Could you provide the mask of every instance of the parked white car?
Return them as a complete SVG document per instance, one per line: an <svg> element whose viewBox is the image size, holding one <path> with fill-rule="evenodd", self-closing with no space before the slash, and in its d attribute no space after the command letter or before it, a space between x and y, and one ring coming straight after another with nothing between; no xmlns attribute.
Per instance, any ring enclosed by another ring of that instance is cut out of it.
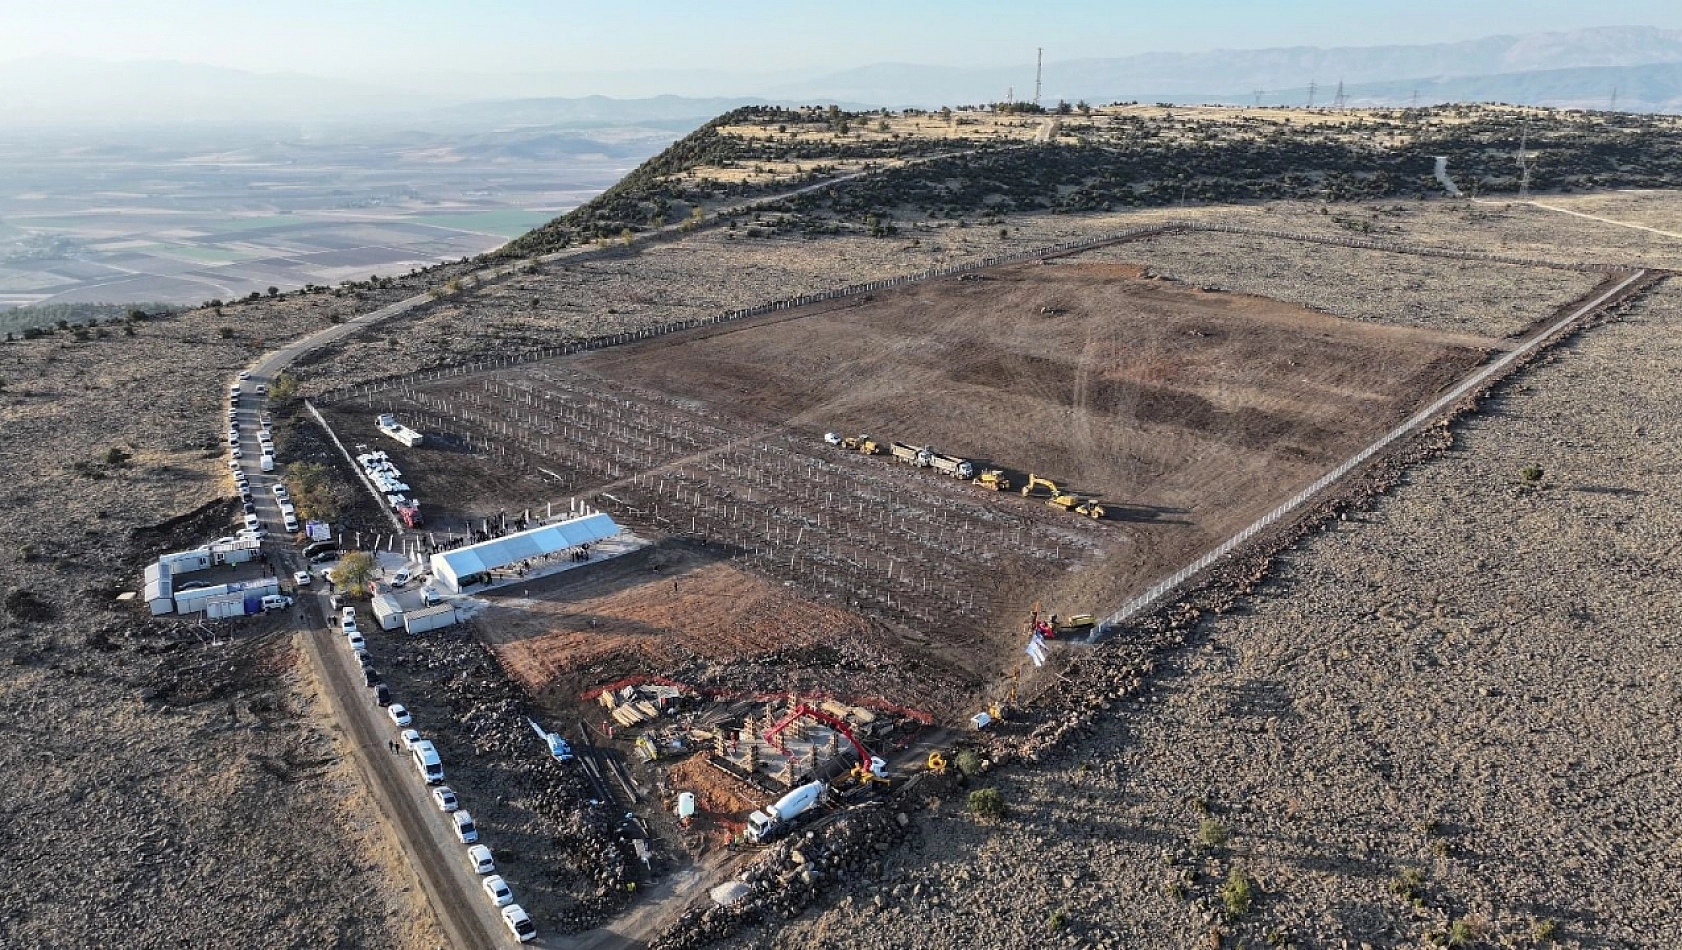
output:
<svg viewBox="0 0 1682 950"><path fill-rule="evenodd" d="M493 874L483 879L482 885L484 890L495 906L501 907L514 903L514 898L511 890L500 875Z"/></svg>
<svg viewBox="0 0 1682 950"><path fill-rule="evenodd" d="M310 586L313 582L313 576L307 571L295 571L293 577L295 584L299 586Z"/></svg>
<svg viewBox="0 0 1682 950"><path fill-rule="evenodd" d="M534 939L536 934L535 927L529 915L517 904L512 904L502 909L501 915L505 925L513 936L520 942L528 942Z"/></svg>
<svg viewBox="0 0 1682 950"><path fill-rule="evenodd" d="M405 749L412 750L416 742L421 741L421 736L417 729L404 729L400 734L400 739Z"/></svg>
<svg viewBox="0 0 1682 950"><path fill-rule="evenodd" d="M481 845L475 845L466 849L470 866L480 875L486 875L495 871L495 865L492 853L488 847Z"/></svg>
<svg viewBox="0 0 1682 950"><path fill-rule="evenodd" d="M449 813L455 812L459 806L459 801L452 789L447 786L441 786L433 790L432 796L435 803L442 812Z"/></svg>
<svg viewBox="0 0 1682 950"><path fill-rule="evenodd" d="M387 712L394 724L400 727L409 726L412 722L412 718L404 705L400 704L393 704L387 707Z"/></svg>
<svg viewBox="0 0 1682 950"><path fill-rule="evenodd" d="M452 818L455 834L462 843L467 844L475 843L478 838L476 825L470 813L464 810L458 810L452 813Z"/></svg>
<svg viewBox="0 0 1682 950"><path fill-rule="evenodd" d="M347 633L347 642L350 648L355 652L362 653L366 652L366 642L364 637L360 633L353 629Z"/></svg>

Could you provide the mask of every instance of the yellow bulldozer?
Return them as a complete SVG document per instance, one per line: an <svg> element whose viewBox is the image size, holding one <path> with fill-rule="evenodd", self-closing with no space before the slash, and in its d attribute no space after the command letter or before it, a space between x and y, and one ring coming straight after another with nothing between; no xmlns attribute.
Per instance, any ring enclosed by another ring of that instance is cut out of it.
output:
<svg viewBox="0 0 1682 950"><path fill-rule="evenodd" d="M866 435L862 435L843 437L834 443L847 450L854 450L867 455L875 455L884 454L886 450L883 446Z"/></svg>
<svg viewBox="0 0 1682 950"><path fill-rule="evenodd" d="M1096 499L1084 499L1078 495L1055 492L1048 502L1052 506L1057 507L1098 520L1105 517L1106 511Z"/></svg>
<svg viewBox="0 0 1682 950"><path fill-rule="evenodd" d="M983 471L972 483L976 485L994 491L1009 491L1013 485L1003 471L994 469Z"/></svg>

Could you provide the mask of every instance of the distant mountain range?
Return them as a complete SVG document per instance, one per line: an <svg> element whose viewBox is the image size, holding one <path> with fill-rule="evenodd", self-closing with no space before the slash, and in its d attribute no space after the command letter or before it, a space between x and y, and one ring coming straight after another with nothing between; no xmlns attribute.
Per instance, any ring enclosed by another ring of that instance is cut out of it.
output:
<svg viewBox="0 0 1682 950"><path fill-rule="evenodd" d="M1682 32L1643 27L1608 27L1564 32L1492 37L1465 42L1406 46L1322 48L1305 47L1189 53L1150 53L1111 59L1084 59L1045 64L1042 101L1252 101L1259 90L1265 102L1282 100L1281 90L1293 92L1287 101L1304 102L1310 82L1325 90L1319 101L1328 103L1338 83L1363 88L1372 102L1406 103L1418 86L1422 102L1451 100L1606 105L1613 85L1628 79L1619 95L1619 108L1649 111L1675 110L1674 67L1682 66ZM930 106L1001 101L1011 89L1018 100L1032 99L1035 71L1029 63L1010 67L969 69L903 64L875 65L766 89L764 95L799 100L818 95L897 106Z"/></svg>
<svg viewBox="0 0 1682 950"><path fill-rule="evenodd" d="M1565 108L1682 113L1682 62L1621 67L1584 67L1477 76L1345 84L1344 93L1347 105L1356 107L1408 105L1416 101L1422 105L1452 102L1495 102ZM1266 92L1261 99L1263 105L1306 103L1310 90L1306 87ZM1239 94L1201 98L1189 97L1180 101L1252 103L1255 97ZM1337 88L1323 84L1313 90L1318 105L1331 105Z"/></svg>
<svg viewBox="0 0 1682 950"><path fill-rule="evenodd" d="M762 102L929 108L1032 98L1034 64L978 68L881 63L838 72L751 74L703 70L666 70L611 74L414 75L367 82L293 74L263 74L195 64L35 58L0 63L0 138L8 127L75 124L300 123L378 119L383 125L515 126L612 123L691 124L739 105ZM1682 32L1645 27L1607 27L1406 46L1224 50L1047 62L1042 101L1253 102L1305 102L1312 82L1318 103L1329 103L1339 82L1352 105L1408 103L1417 89L1421 104L1457 100L1606 108L1616 87L1618 109L1682 112ZM642 94L631 99L579 93L628 94Z"/></svg>

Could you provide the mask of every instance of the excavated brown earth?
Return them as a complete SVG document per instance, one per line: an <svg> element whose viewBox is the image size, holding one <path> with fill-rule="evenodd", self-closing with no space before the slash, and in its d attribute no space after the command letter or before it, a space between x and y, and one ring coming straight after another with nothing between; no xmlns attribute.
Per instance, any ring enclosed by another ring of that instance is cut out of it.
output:
<svg viewBox="0 0 1682 950"><path fill-rule="evenodd" d="M1357 322L1258 297L1217 293L1143 277L1139 267L1070 260L997 269L968 280L950 279L534 366L425 387L410 400L393 394L338 406L334 418L360 438L378 409L394 408L435 437L405 471L421 496L452 525L501 510L537 509L569 493L584 494L644 534L706 538L737 565L812 597L863 614L923 679L961 696L1012 662L1025 606L1037 599L1066 614L1105 609L1192 559L1314 478L1482 360L1499 343L1483 337ZM1010 493L997 494L881 457L863 457L822 444L828 430L863 432L987 460L1013 473L1018 484L1032 471L1109 505L1109 517L1098 523ZM564 667L575 651L621 651L614 627L586 636L556 617L555 660L515 653L516 668ZM699 629L681 611L650 627L692 638ZM797 629L761 638L768 653L802 637Z"/></svg>

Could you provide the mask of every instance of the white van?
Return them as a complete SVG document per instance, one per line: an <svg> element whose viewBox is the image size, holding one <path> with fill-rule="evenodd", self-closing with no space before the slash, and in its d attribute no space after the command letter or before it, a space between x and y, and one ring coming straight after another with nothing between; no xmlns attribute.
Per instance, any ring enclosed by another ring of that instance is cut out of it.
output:
<svg viewBox="0 0 1682 950"><path fill-rule="evenodd" d="M430 740L421 740L412 744L412 757L423 780L430 785L441 783L444 779L444 772L438 753ZM468 825L471 827L471 818Z"/></svg>

